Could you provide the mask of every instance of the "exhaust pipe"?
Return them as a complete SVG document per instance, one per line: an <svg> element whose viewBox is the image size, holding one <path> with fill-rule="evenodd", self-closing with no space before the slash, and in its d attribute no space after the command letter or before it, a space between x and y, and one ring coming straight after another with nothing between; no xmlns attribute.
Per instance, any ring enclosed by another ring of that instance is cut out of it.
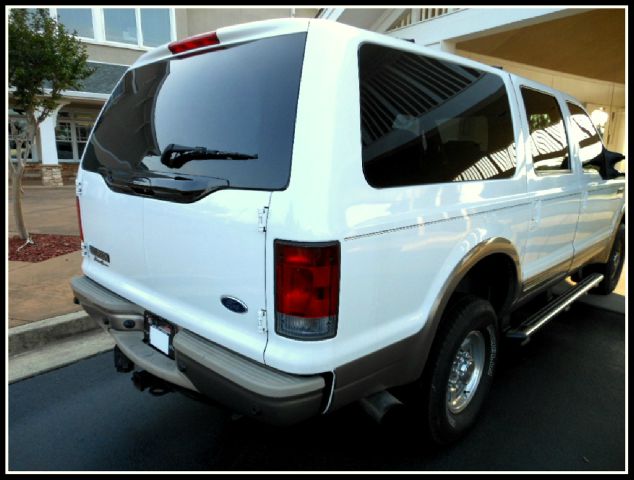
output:
<svg viewBox="0 0 634 480"><path fill-rule="evenodd" d="M161 396L174 391L174 389L172 385L146 371L135 371L133 374L131 379L135 387L142 392L147 389L150 394L154 396Z"/></svg>
<svg viewBox="0 0 634 480"><path fill-rule="evenodd" d="M359 400L359 402L364 411L379 424L383 424L388 422L388 419L400 414L404 407L403 403L387 391L385 390Z"/></svg>
<svg viewBox="0 0 634 480"><path fill-rule="evenodd" d="M132 371L134 368L134 363L120 350L118 346L115 345L113 352L114 354L114 362L117 373L118 372L126 373Z"/></svg>

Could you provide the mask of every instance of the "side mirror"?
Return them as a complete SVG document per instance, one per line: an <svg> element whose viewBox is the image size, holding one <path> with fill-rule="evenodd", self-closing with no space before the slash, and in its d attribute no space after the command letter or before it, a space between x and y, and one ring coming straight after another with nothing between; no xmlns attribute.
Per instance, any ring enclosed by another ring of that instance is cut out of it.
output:
<svg viewBox="0 0 634 480"><path fill-rule="evenodd" d="M597 168L602 178L607 180L615 178L624 174L615 169L614 165L625 158L625 156L617 152L608 151L604 146L602 153L587 163L587 165L591 165Z"/></svg>
<svg viewBox="0 0 634 480"><path fill-rule="evenodd" d="M626 158L623 154L617 152L613 152L606 149L604 151L604 155L605 174L604 178L611 179L619 177L624 175L624 173L620 172L615 168L615 164Z"/></svg>

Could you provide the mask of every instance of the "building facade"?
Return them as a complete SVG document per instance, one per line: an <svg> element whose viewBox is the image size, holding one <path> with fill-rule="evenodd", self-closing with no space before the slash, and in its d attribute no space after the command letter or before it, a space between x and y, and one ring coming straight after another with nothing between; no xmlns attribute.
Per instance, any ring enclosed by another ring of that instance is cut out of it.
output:
<svg viewBox="0 0 634 480"><path fill-rule="evenodd" d="M223 27L258 20L294 17L314 17L319 9L282 8L250 9L168 8L49 8L50 15L66 26L69 31L76 31L77 37L86 45L89 66L95 71L83 82L80 91L66 91L58 107L40 126L24 177L25 183L52 185L73 184L76 171L88 137L99 113L118 81L129 66L145 52L159 45ZM18 111L14 110L9 97L9 121L19 127L25 124ZM9 132L10 155L15 156L13 140Z"/></svg>

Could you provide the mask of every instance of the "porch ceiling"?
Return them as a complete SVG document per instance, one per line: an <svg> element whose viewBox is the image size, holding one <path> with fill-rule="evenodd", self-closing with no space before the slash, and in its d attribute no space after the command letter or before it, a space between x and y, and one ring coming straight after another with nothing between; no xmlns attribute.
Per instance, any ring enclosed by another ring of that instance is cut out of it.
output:
<svg viewBox="0 0 634 480"><path fill-rule="evenodd" d="M338 21L355 27L367 29L372 29L373 26L389 9L371 8L346 8L342 14L338 19Z"/></svg>
<svg viewBox="0 0 634 480"><path fill-rule="evenodd" d="M625 84L625 9L598 9L592 11L554 20L456 43L456 48L472 52L544 68L591 78Z"/></svg>

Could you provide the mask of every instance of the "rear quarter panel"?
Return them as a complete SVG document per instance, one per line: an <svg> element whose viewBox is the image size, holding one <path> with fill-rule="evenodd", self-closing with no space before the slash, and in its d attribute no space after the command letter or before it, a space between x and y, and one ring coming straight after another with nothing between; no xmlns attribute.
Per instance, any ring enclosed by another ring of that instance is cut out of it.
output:
<svg viewBox="0 0 634 480"><path fill-rule="evenodd" d="M451 271L474 247L492 237L506 238L520 251L525 241L530 212L523 161L524 139L517 128L514 148L517 154L517 171L512 179L377 189L367 183L362 172L357 49L361 42L370 41L406 50L418 51L410 43L341 26L312 22L309 30L300 92L290 185L286 191L273 193L267 228L267 299L269 338L264 362L278 369L299 374L329 371L414 334L426 324L431 310ZM335 338L323 341L309 342L296 341L276 335L274 331L274 286L273 243L275 239L306 241L338 240L341 244L341 283L338 331ZM519 125L517 104L511 92L509 98L514 124ZM512 93L509 76L495 69L487 69L502 77ZM483 69L479 64L453 56L454 61Z"/></svg>

